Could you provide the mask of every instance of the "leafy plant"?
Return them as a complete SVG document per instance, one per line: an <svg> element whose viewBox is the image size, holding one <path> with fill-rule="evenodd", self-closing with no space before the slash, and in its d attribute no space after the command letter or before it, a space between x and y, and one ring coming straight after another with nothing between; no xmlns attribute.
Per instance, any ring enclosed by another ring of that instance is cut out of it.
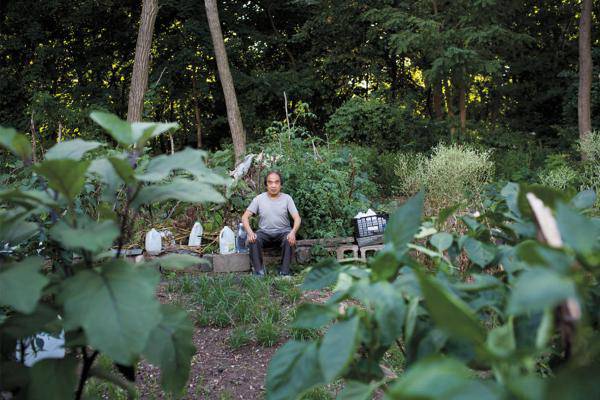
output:
<svg viewBox="0 0 600 400"><path fill-rule="evenodd" d="M325 261L310 270L303 284L303 289L312 290L336 285L334 293L325 304L299 308L294 321L297 326L326 329L324 336L308 340L291 340L279 349L269 364L267 382L267 399L298 398L304 392L342 378L346 384L340 398L370 398L378 387L388 399L413 398L484 398L497 399L591 398L599 395L594 378L600 371L600 349L597 345L600 298L597 294L600 271L600 220L588 218L578 212L590 207L596 199L593 191L582 192L574 197L542 187L509 183L499 192L490 191L484 199L480 217L461 217L467 229L465 235L437 232L432 221L421 221L424 193L411 198L391 216L387 226L384 249L365 266L339 263L334 260ZM381 367L384 355L394 346L402 350L407 369L401 377L386 376ZM462 252L468 263L459 269L457 261ZM492 379L480 379L474 371L482 371ZM540 375L547 372L552 367L552 378L542 379ZM437 226L444 225L440 215Z"/></svg>
<svg viewBox="0 0 600 400"><path fill-rule="evenodd" d="M17 185L0 190L0 242L5 250L0 256L0 377L3 391L32 398L81 398L88 378L92 377L121 385L133 397L136 387L94 362L100 353L108 358L131 380L136 363L142 356L162 369L162 388L171 393L179 394L186 384L194 348L191 341L193 326L185 312L173 306L160 304L155 296L155 288L159 280L156 261L133 265L121 257L123 248L129 239L132 223L141 207L171 199L186 202L218 202L224 200L214 187L227 182L204 166L205 152L189 149L170 155L160 155L143 162L140 157L148 140L175 128L177 124L155 123L129 123L107 113L93 112L90 117L119 144L121 151L105 156L92 157L90 152L104 144L77 139L58 143L46 152L45 160L32 164L32 150L27 139L12 129L0 128L0 144L22 159L24 166L32 166L34 183L25 189ZM64 333L66 356L61 359L45 359L27 368L23 355L15 350L24 340L39 332ZM163 268L175 268L197 264L197 258L174 255L158 260ZM93 212L81 206L89 195L88 187L99 194Z"/></svg>

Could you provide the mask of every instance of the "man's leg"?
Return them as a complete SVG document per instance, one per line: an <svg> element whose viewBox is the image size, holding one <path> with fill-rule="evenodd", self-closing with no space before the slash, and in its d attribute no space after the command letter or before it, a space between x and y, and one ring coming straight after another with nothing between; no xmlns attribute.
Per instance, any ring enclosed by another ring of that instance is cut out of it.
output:
<svg viewBox="0 0 600 400"><path fill-rule="evenodd" d="M263 255L262 253L264 244L268 241L268 237L265 233L260 230L256 230L256 241L253 243L249 243L249 249L250 261L252 269L255 274L265 275L265 271L263 263Z"/></svg>
<svg viewBox="0 0 600 400"><path fill-rule="evenodd" d="M289 231L285 231L280 233L278 239L281 244L281 264L280 275L290 275L290 266L293 253L293 249L288 240L287 241L287 236L289 233Z"/></svg>

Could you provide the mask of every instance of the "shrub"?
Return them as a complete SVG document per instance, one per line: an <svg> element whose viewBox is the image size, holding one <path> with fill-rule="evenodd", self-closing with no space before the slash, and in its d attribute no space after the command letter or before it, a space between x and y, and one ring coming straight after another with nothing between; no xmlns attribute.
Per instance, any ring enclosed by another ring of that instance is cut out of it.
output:
<svg viewBox="0 0 600 400"><path fill-rule="evenodd" d="M484 185L490 181L494 173L494 165L491 160L491 152L477 150L468 146L440 144L433 149L431 156L427 158L421 154L403 154L398 156L398 162L395 172L400 181L399 185L403 194L408 195L414 194L422 187L426 188L428 204L435 209L466 200L469 196L478 196L481 192Z"/></svg>
<svg viewBox="0 0 600 400"><path fill-rule="evenodd" d="M578 140L578 147L584 158L591 162L600 163L600 131L592 131L587 135L583 138Z"/></svg>
<svg viewBox="0 0 600 400"><path fill-rule="evenodd" d="M551 170L544 169L539 175L539 180L541 184L558 190L564 190L568 188L576 186L576 185L580 178L578 172L570 166L563 165Z"/></svg>

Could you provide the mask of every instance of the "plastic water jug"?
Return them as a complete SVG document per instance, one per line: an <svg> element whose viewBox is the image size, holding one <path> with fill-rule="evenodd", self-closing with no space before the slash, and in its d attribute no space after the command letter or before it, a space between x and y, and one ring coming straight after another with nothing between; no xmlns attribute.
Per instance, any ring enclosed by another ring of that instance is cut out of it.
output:
<svg viewBox="0 0 600 400"><path fill-rule="evenodd" d="M201 245L201 241L203 232L203 228L200 222L196 222L193 226L190 233L189 237L188 246L194 246L198 247Z"/></svg>
<svg viewBox="0 0 600 400"><path fill-rule="evenodd" d="M160 233L153 228L146 234L145 241L145 248L148 255L157 255L161 252L162 244L162 238Z"/></svg>
<svg viewBox="0 0 600 400"><path fill-rule="evenodd" d="M248 253L249 249L247 245L247 234L244 228L242 223L239 224L239 225L236 243L236 249L238 253Z"/></svg>
<svg viewBox="0 0 600 400"><path fill-rule="evenodd" d="M220 254L228 254L235 253L235 235L233 231L227 226L221 230L219 237Z"/></svg>

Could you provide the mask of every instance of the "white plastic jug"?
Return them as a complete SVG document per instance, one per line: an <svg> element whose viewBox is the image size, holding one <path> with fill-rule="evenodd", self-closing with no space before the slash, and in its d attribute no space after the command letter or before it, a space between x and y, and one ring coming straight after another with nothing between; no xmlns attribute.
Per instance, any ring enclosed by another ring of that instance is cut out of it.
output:
<svg viewBox="0 0 600 400"><path fill-rule="evenodd" d="M228 254L235 253L235 235L233 231L227 226L221 230L219 237L220 254Z"/></svg>
<svg viewBox="0 0 600 400"><path fill-rule="evenodd" d="M153 228L146 234L145 241L145 247L147 255L157 255L161 252L162 244L162 238L160 233Z"/></svg>
<svg viewBox="0 0 600 400"><path fill-rule="evenodd" d="M190 233L189 237L188 246L200 246L203 233L203 228L200 222L196 222L193 226Z"/></svg>

